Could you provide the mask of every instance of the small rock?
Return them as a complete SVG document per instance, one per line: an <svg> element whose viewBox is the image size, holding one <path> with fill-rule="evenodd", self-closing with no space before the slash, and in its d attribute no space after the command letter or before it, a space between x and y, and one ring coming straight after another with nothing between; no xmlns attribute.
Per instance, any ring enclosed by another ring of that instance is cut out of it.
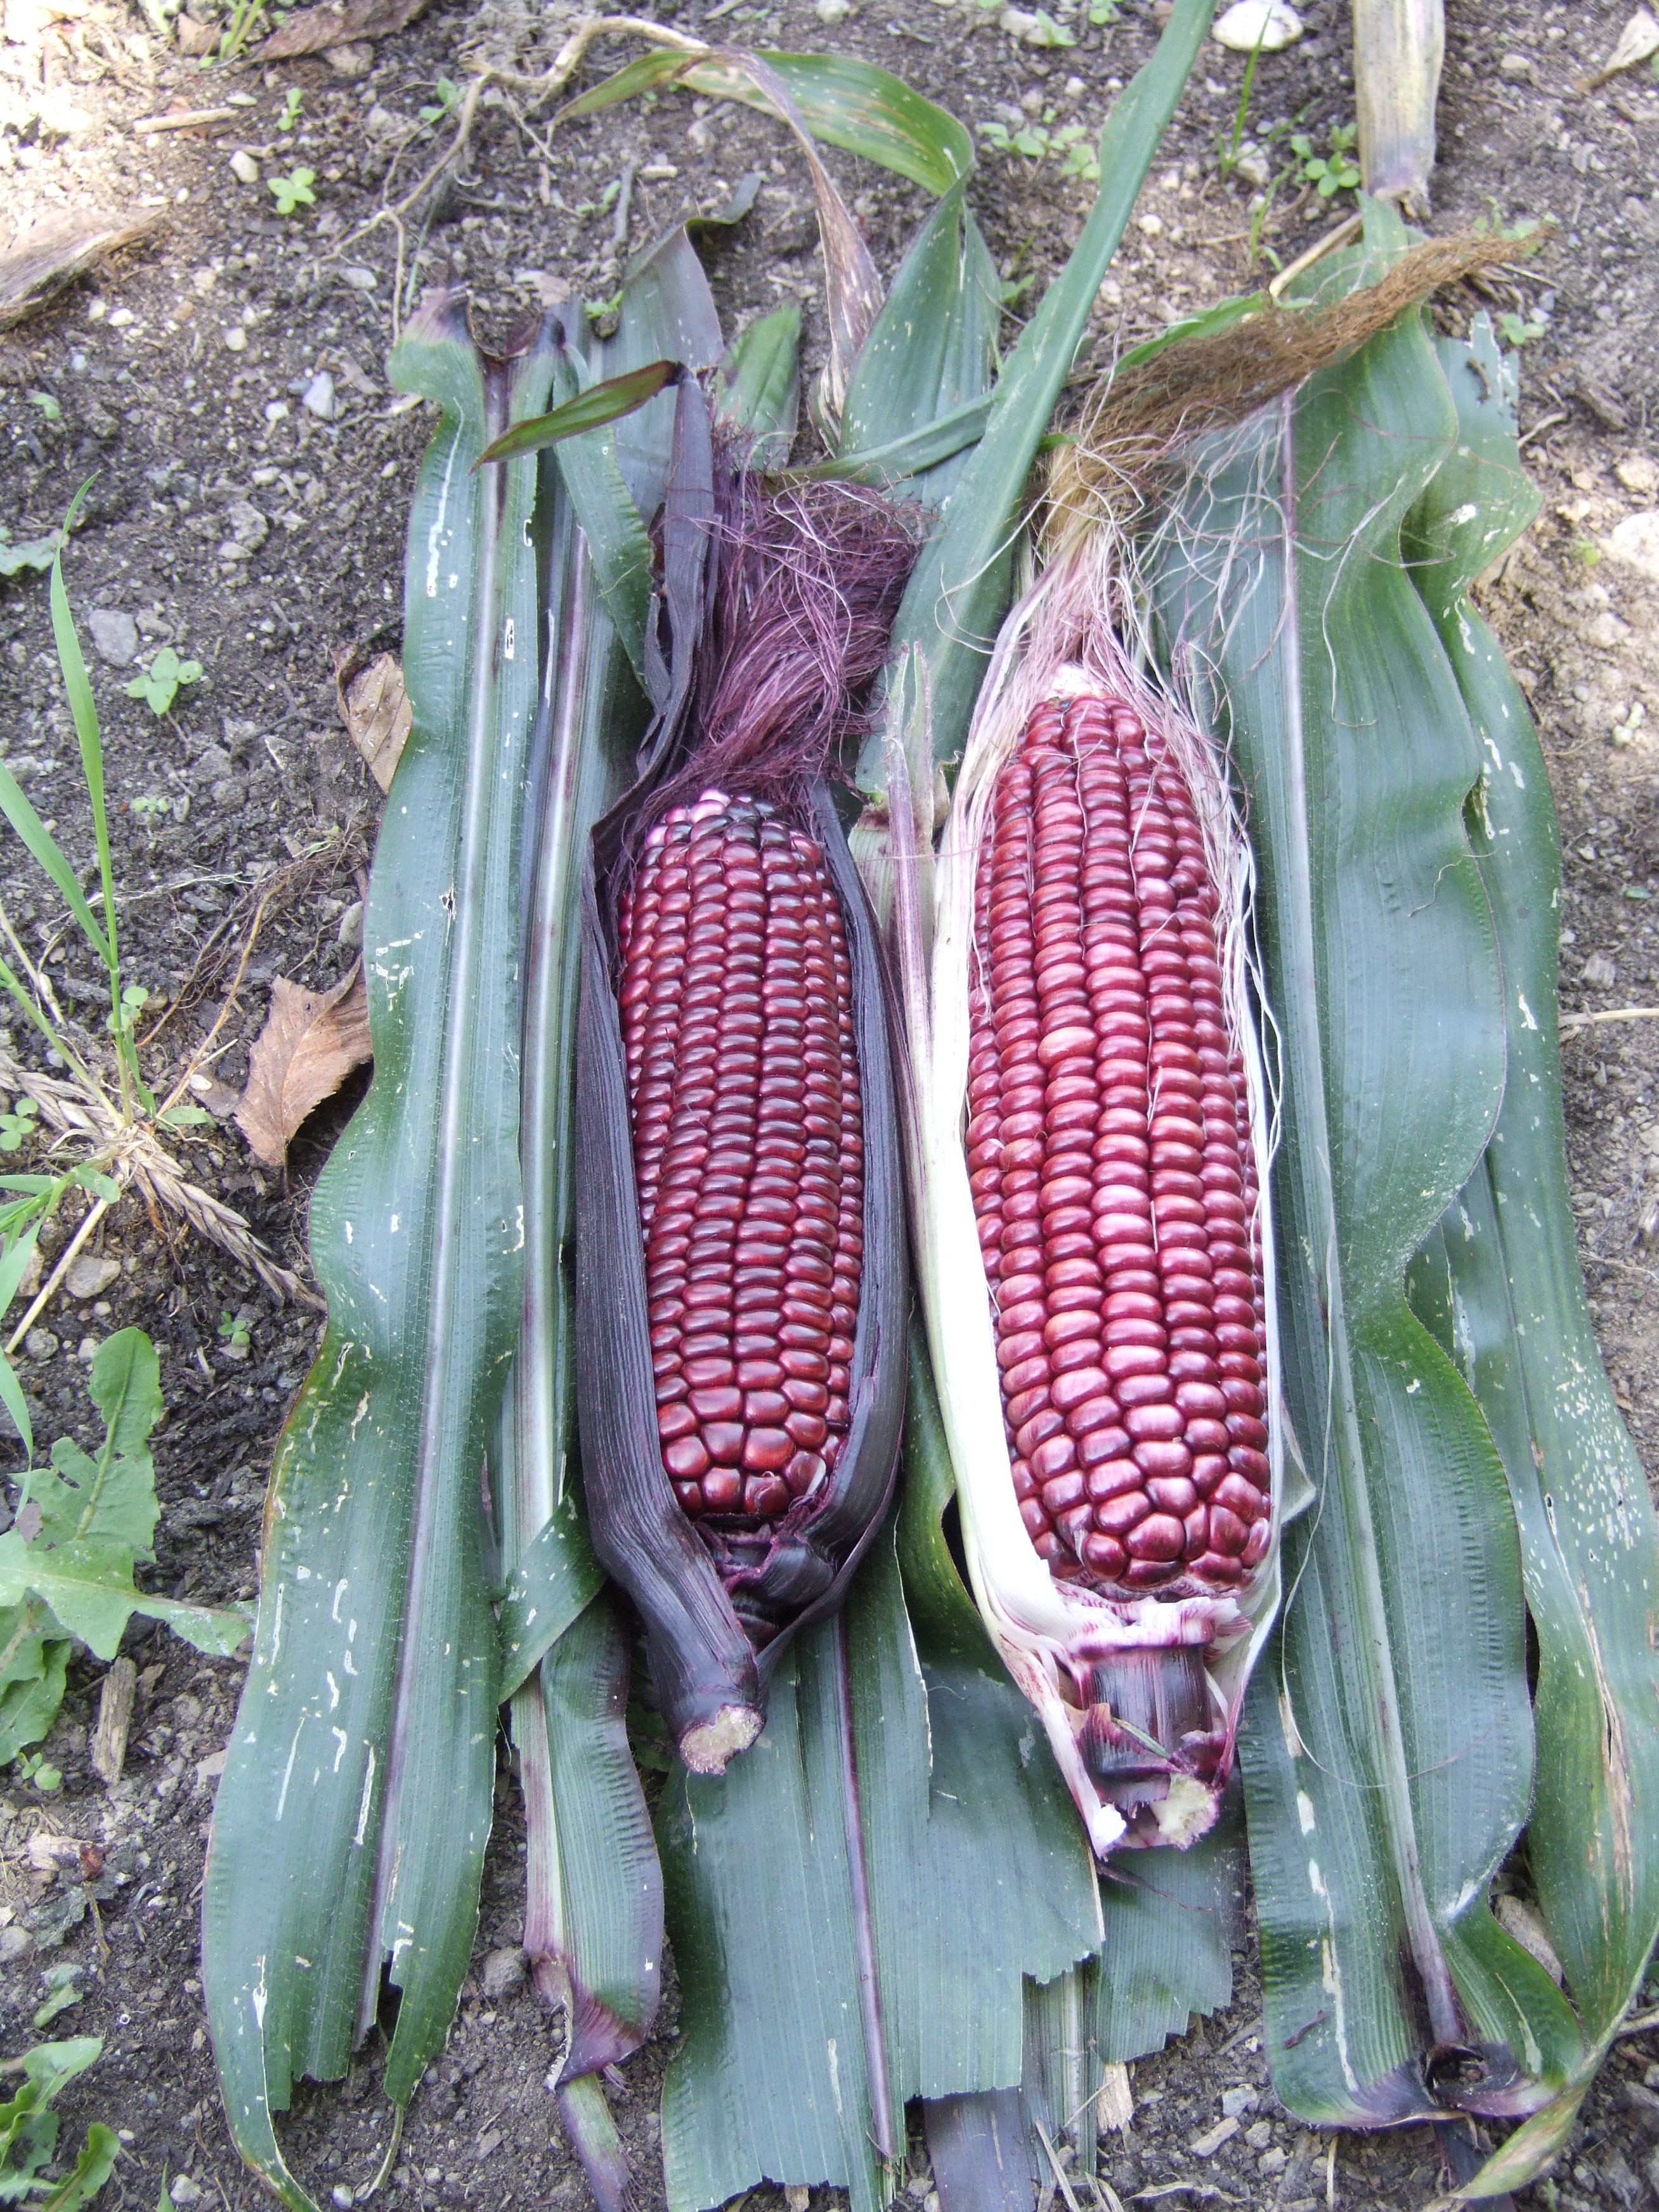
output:
<svg viewBox="0 0 1659 2212"><path fill-rule="evenodd" d="M1659 510L1648 509L1626 516L1614 526L1602 544L1602 552L1616 561L1631 566L1659 580Z"/></svg>
<svg viewBox="0 0 1659 2212"><path fill-rule="evenodd" d="M348 906L341 916L337 934L337 941L345 950L358 950L362 947L364 930L364 904L360 899Z"/></svg>
<svg viewBox="0 0 1659 2212"><path fill-rule="evenodd" d="M337 2212L349 2212L354 2202L353 2191L348 2185L336 2185L331 2192L332 2203L337 2208Z"/></svg>
<svg viewBox="0 0 1659 2212"><path fill-rule="evenodd" d="M377 288L378 279L375 270L365 265L342 264L337 270L341 280L351 289L365 292L372 292Z"/></svg>
<svg viewBox="0 0 1659 2212"><path fill-rule="evenodd" d="M1638 452L1616 463L1614 472L1621 484L1639 496L1650 498L1659 493L1659 462L1651 455Z"/></svg>
<svg viewBox="0 0 1659 2212"><path fill-rule="evenodd" d="M188 2175L181 2174L171 2179L168 2188L173 2204L179 2206L190 2206L200 2202L203 2193L198 2185Z"/></svg>
<svg viewBox="0 0 1659 2212"><path fill-rule="evenodd" d="M198 780L204 781L216 779L230 773L234 764L231 754L219 744L210 742L202 748L194 763L194 771Z"/></svg>
<svg viewBox="0 0 1659 2212"><path fill-rule="evenodd" d="M215 805L225 811L240 807L246 799L247 787L246 779L233 775L218 779L210 787L210 797Z"/></svg>
<svg viewBox="0 0 1659 2212"><path fill-rule="evenodd" d="M18 1925L10 1925L0 1929L0 1963L9 1963L22 1956L32 1946L33 1938L27 1929Z"/></svg>
<svg viewBox="0 0 1659 2212"><path fill-rule="evenodd" d="M240 181L249 185L256 185L260 181L261 173L259 161L246 149L239 149L230 155L228 167Z"/></svg>
<svg viewBox="0 0 1659 2212"><path fill-rule="evenodd" d="M1236 173L1247 183L1257 190L1266 190L1272 179L1272 168L1261 150L1254 147L1243 149L1234 166Z"/></svg>
<svg viewBox="0 0 1659 2212"><path fill-rule="evenodd" d="M497 2001L515 1991L524 1979L525 1966L522 1950L517 1947L501 1947L489 1952L483 1963L481 1978L482 1990L486 2000Z"/></svg>
<svg viewBox="0 0 1659 2212"><path fill-rule="evenodd" d="M222 1776L227 1761L228 1753L222 1749L198 1760L195 1771L198 1785L207 1787L216 1783Z"/></svg>
<svg viewBox="0 0 1659 2212"><path fill-rule="evenodd" d="M828 26L832 26L844 21L852 12L850 0L816 0L814 12L819 21Z"/></svg>
<svg viewBox="0 0 1659 2212"><path fill-rule="evenodd" d="M121 1273L120 1262L114 1257L82 1253L72 1264L66 1276L64 1287L69 1297L75 1302L82 1303L101 1297L118 1280Z"/></svg>
<svg viewBox="0 0 1659 2212"><path fill-rule="evenodd" d="M1282 2170L1288 2162L1288 2154L1280 2147L1273 2147L1264 2152L1258 2161L1258 2171L1264 2175L1271 2175Z"/></svg>
<svg viewBox="0 0 1659 2212"><path fill-rule="evenodd" d="M1245 2085L1237 2085L1224 2091L1221 2100L1223 2117L1231 2118L1255 2110L1259 2101L1259 2093L1254 2088Z"/></svg>
<svg viewBox="0 0 1659 2212"><path fill-rule="evenodd" d="M1262 2119L1257 2121L1245 2131L1244 2141L1249 2148L1259 2151L1267 2148L1272 2140L1272 2126L1269 2121Z"/></svg>
<svg viewBox="0 0 1659 2212"><path fill-rule="evenodd" d="M407 127L404 121L377 101L369 110L363 120L362 127L368 135L374 138L401 137Z"/></svg>
<svg viewBox="0 0 1659 2212"><path fill-rule="evenodd" d="M48 1329L36 1326L29 1331L25 1340L25 1348L32 1360L43 1364L55 1358L59 1349L60 1340Z"/></svg>
<svg viewBox="0 0 1659 2212"><path fill-rule="evenodd" d="M475 2155L481 2161L487 2160L499 2147L502 2139L501 2130L496 2128L489 2128L477 2139Z"/></svg>
<svg viewBox="0 0 1659 2212"><path fill-rule="evenodd" d="M1240 2131L1240 2123L1237 2118L1228 2118L1222 2120L1192 2142L1188 2147L1194 2156L1209 2158Z"/></svg>
<svg viewBox="0 0 1659 2212"><path fill-rule="evenodd" d="M1534 66L1530 57L1511 52L1501 57L1498 66L1500 73L1508 78L1522 79L1532 77Z"/></svg>
<svg viewBox="0 0 1659 2212"><path fill-rule="evenodd" d="M374 46L367 42L350 42L325 50L324 58L334 72L349 80L358 79L367 75L374 64Z"/></svg>
<svg viewBox="0 0 1659 2212"><path fill-rule="evenodd" d="M1137 226L1142 233L1149 237L1158 237L1163 234L1164 228L1164 222L1157 214L1149 211L1137 217Z"/></svg>
<svg viewBox="0 0 1659 2212"><path fill-rule="evenodd" d="M93 1362L100 1347L100 1340L88 1334L82 1339L77 1346L76 1358L80 1364L89 1367Z"/></svg>
<svg viewBox="0 0 1659 2212"><path fill-rule="evenodd" d="M1582 980L1589 988L1602 989L1611 988L1617 980L1616 964L1607 954L1599 951L1591 955L1582 969Z"/></svg>
<svg viewBox="0 0 1659 2212"><path fill-rule="evenodd" d="M247 342L246 329L239 324L224 328L222 332L222 341L227 349L238 354L245 349Z"/></svg>
<svg viewBox="0 0 1659 2212"><path fill-rule="evenodd" d="M135 658L138 650L138 635L134 617L121 610L92 609L87 617L94 647L100 659L112 666L125 666Z"/></svg>
<svg viewBox="0 0 1659 2212"><path fill-rule="evenodd" d="M1217 21L1211 33L1214 40L1231 50L1248 53L1259 47L1264 52L1278 52L1297 41L1304 35L1301 20L1287 0L1237 0Z"/></svg>
<svg viewBox="0 0 1659 2212"><path fill-rule="evenodd" d="M325 422L334 421L337 411L333 377L326 372L319 372L306 386L301 404L308 413Z"/></svg>

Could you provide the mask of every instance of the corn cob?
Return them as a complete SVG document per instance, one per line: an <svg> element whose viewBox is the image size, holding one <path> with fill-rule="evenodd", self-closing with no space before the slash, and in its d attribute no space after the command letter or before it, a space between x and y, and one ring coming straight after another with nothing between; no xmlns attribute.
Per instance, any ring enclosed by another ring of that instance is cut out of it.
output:
<svg viewBox="0 0 1659 2212"><path fill-rule="evenodd" d="M1228 1033L1216 944L1216 900L1201 836L1180 769L1126 703L1091 695L1039 707L998 777L977 879L969 1082L968 1167L992 1299L1013 1486L1032 1544L1056 1577L1139 1590L1233 1587L1267 1549L1271 1484L1261 1381L1266 1360L1254 1166L1242 1056Z"/></svg>
<svg viewBox="0 0 1659 2212"><path fill-rule="evenodd" d="M957 1481L964 1552L982 1616L1011 1672L1038 1710L1095 1845L1191 1840L1215 1819L1247 1669L1275 1598L1276 1441L1270 1243L1265 1227L1266 1090L1247 1009L1246 927L1250 861L1220 771L1200 732L1127 659L1108 616L1121 605L1107 531L1083 534L1054 562L1004 632L970 734L936 862L915 795L931 786L925 708L902 673L886 744L896 953L908 1045L907 1144L927 1334Z"/></svg>
<svg viewBox="0 0 1659 2212"><path fill-rule="evenodd" d="M662 1462L687 1516L734 1516L734 1526L776 1522L824 1482L847 1441L850 1370L862 1272L863 1133L846 926L817 842L764 801L708 789L654 823L619 922L623 1018Z"/></svg>
<svg viewBox="0 0 1659 2212"><path fill-rule="evenodd" d="M644 1619L654 1694L690 1766L717 1772L760 1731L769 1668L796 1628L834 1608L891 1492L902 1419L908 1294L898 1138L880 959L871 915L821 773L879 667L913 547L906 530L876 495L830 484L773 495L714 461L703 397L689 381L679 392L676 473L663 523L661 606L672 653L656 656L659 708L639 783L595 831L586 872L578 1066L577 1253L578 1399L588 1521L597 1553Z"/></svg>

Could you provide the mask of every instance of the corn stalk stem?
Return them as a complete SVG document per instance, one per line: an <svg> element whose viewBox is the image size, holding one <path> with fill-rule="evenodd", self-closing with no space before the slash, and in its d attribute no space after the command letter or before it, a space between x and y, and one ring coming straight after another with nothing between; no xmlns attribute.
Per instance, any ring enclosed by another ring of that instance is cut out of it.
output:
<svg viewBox="0 0 1659 2212"><path fill-rule="evenodd" d="M1365 189L1374 196L1395 199L1409 215L1427 213L1429 179L1436 153L1436 107L1444 52L1444 0L1353 0L1354 75L1360 163Z"/></svg>
<svg viewBox="0 0 1659 2212"><path fill-rule="evenodd" d="M860 2013L866 2055L872 2137L878 2154L891 2165L898 2158L897 2142L888 2073L884 2032L876 1962L866 1837L860 1797L849 1637L845 1607L836 1615L836 1686L848 1869L853 1902Z"/></svg>

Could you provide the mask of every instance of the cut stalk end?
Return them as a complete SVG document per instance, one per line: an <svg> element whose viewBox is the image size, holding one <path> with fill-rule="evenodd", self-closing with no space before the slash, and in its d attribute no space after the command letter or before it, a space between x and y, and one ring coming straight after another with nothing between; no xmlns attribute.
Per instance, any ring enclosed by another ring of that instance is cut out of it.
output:
<svg viewBox="0 0 1659 2212"><path fill-rule="evenodd" d="M679 1748L686 1766L695 1774L723 1775L731 1759L750 1747L761 1733L764 1715L753 1708L729 1705L721 1707L712 1720L693 1725L679 1739Z"/></svg>

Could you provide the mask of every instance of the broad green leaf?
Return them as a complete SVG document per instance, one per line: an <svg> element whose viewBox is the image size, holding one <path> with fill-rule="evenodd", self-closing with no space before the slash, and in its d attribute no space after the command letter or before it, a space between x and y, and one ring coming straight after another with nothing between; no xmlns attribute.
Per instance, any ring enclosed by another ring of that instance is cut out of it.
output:
<svg viewBox="0 0 1659 2212"><path fill-rule="evenodd" d="M1515 447L1515 373L1481 316L1468 343L1439 340L1437 349L1457 410L1458 441L1408 520L1413 578L1437 629L1483 750L1481 773L1467 811L1469 836L1492 907L1503 967L1508 1061L1504 1102L1487 1152L1412 1268L1413 1301L1478 1398L1501 1454L1519 1527L1528 1607L1538 1640L1535 1792L1528 1825L1527 1865L1585 2033L1587 2052L1564 2096L1512 2138L1479 2179L1476 2194L1522 2187L1562 2137L1625 2010L1638 1996L1659 1922L1659 1742L1651 1724L1659 1674L1647 1626L1659 1574L1659 1538L1643 1471L1603 1372L1583 1290L1565 1147L1557 982L1560 848L1547 770L1524 699L1469 593L1474 580L1530 522L1540 503Z"/></svg>
<svg viewBox="0 0 1659 2212"><path fill-rule="evenodd" d="M24 2077L34 2091L38 2108L50 2106L68 2083L86 2071L101 2057L103 2039L98 2036L70 2038L35 2045L21 2055Z"/></svg>
<svg viewBox="0 0 1659 2212"><path fill-rule="evenodd" d="M507 364L477 352L455 300L442 296L412 323L392 360L397 385L439 403L443 416L418 479L409 531L404 665L415 719L376 849L363 944L376 1079L320 1178L311 1209L312 1249L330 1309L323 1347L282 1436L273 1473L254 1654L218 1797L203 1908L206 1989L224 2100L238 2148L291 2208L308 2202L284 2166L272 2124L299 2075L337 2077L376 2009L383 1969L402 1992L386 2069L387 2095L404 2103L447 2034L471 1950L494 1788L496 1644L481 1550L480 1478L520 1319L523 1218L519 1165L520 854L526 762L539 689L537 551L530 538L538 464L528 455L480 477L471 464L514 421L544 411L555 359L550 331Z"/></svg>
<svg viewBox="0 0 1659 2212"><path fill-rule="evenodd" d="M1418 318L1410 315L1339 368L1320 374L1261 427L1201 453L1158 558L1160 613L1175 650L1209 658L1253 828L1266 1000L1280 1040L1282 1139L1273 1175L1286 1405L1319 1492L1316 1508L1285 1534L1284 1622L1253 1681L1241 1742L1262 1951L1268 2044L1279 2097L1304 2118L1363 2125L1465 2108L1524 2112L1571 2067L1577 2034L1559 1993L1490 1917L1487 1887L1526 1817L1533 1764L1517 1544L1500 1462L1468 1388L1406 1303L1404 1270L1486 1146L1504 1088L1504 1012L1498 940L1462 814L1481 752L1444 653L1400 557L1401 522L1455 444L1453 402ZM1374 211L1370 238L1384 258L1399 249L1398 220ZM1325 277L1346 289L1365 268L1354 255ZM1480 2061L1448 2068L1441 2053L1481 2045Z"/></svg>
<svg viewBox="0 0 1659 2212"><path fill-rule="evenodd" d="M228 1653L245 1640L250 1623L242 1609L194 1606L142 1593L134 1587L134 1566L149 1559L159 1509L148 1439L163 1410L156 1354L143 1330L115 1331L97 1350L90 1373L91 1395L106 1424L106 1437L95 1459L67 1437L54 1444L51 1468L34 1468L27 1479L16 1522L0 1540L0 1607L21 1607L31 1592L45 1604L58 1630L83 1640L99 1658L112 1659L131 1615L135 1610L167 1622L200 1649Z"/></svg>
<svg viewBox="0 0 1659 2212"><path fill-rule="evenodd" d="M0 1765L7 1765L23 1749L48 1735L64 1696L70 1640L57 1634L48 1610L40 1600L27 1600L0 1613Z"/></svg>
<svg viewBox="0 0 1659 2212"><path fill-rule="evenodd" d="M973 170L972 139L959 121L886 70L848 57L763 51L758 57L781 79L815 137L878 163L939 197ZM556 120L573 120L678 79L693 91L712 97L734 99L771 113L772 103L745 73L714 49L706 60L677 48L645 54L563 108Z"/></svg>
<svg viewBox="0 0 1659 2212"><path fill-rule="evenodd" d="M1119 97L1103 131L1099 150L1101 181L1094 207L1063 270L1051 284L1001 373L986 429L945 505L943 526L927 546L910 580L893 634L894 653L918 645L928 665L937 756L947 760L958 756L993 642L1010 597L1011 555L1030 468L1088 324L1100 287L1209 25L1214 0L1177 0L1155 52ZM860 757L857 782L871 796L882 789L884 732L877 726Z"/></svg>
<svg viewBox="0 0 1659 2212"><path fill-rule="evenodd" d="M960 184L945 194L910 249L860 354L843 413L836 474L861 464L861 480L872 483L915 477L914 489L934 505L944 502L962 470L945 466L982 432L995 372L1000 300L997 271Z"/></svg>
<svg viewBox="0 0 1659 2212"><path fill-rule="evenodd" d="M486 447L474 465L475 469L546 447L616 421L648 402L677 379L678 363L659 360L612 379L591 384L550 411L517 422Z"/></svg>
<svg viewBox="0 0 1659 2212"><path fill-rule="evenodd" d="M556 457L560 475L584 538L592 580L638 684L644 682L644 641L650 602L652 555L647 525L631 496L617 464L614 435L596 430L560 447Z"/></svg>
<svg viewBox="0 0 1659 2212"><path fill-rule="evenodd" d="M76 2212L100 2190L112 2173L121 2147L114 2130L97 2122L88 2127L86 2141L71 2171L56 2184L42 2200L40 2212Z"/></svg>
<svg viewBox="0 0 1659 2212"><path fill-rule="evenodd" d="M733 343L715 375L714 412L720 424L749 434L749 465L763 470L781 467L787 462L799 420L801 304L796 300L750 323Z"/></svg>

